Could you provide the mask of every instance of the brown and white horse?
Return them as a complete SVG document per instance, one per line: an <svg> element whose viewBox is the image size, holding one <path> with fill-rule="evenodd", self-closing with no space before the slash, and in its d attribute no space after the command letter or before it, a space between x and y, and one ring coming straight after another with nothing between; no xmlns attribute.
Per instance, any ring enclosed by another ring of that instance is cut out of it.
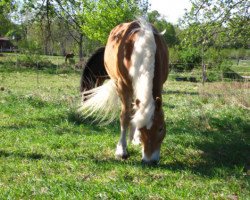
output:
<svg viewBox="0 0 250 200"><path fill-rule="evenodd" d="M166 128L164 120L164 113L162 107L162 92L163 84L166 80L168 75L168 49L161 34L149 23L142 19L139 20L121 24L115 27L110 33L105 50L104 61L106 69L111 79L99 87L86 92L88 99L82 103L82 109L91 114L100 112L99 115L102 118L112 118L112 115L119 106L119 98L121 103L120 121L121 135L116 150L116 156L125 159L128 157L126 137L127 131L130 131L130 139L138 137L142 145L142 158L143 162L150 163L159 161L161 144L166 134Z"/></svg>

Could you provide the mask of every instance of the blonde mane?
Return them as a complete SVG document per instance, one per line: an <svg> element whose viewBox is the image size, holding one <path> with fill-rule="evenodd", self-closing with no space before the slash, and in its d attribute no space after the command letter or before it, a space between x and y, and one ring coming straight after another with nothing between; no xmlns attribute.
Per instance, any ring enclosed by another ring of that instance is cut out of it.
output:
<svg viewBox="0 0 250 200"><path fill-rule="evenodd" d="M151 24L150 24L143 19L139 20L140 29L137 33L138 35L136 40L134 44L134 48L131 57L132 65L130 69L129 73L132 78L132 82L134 91L134 97L140 101L139 107L134 106L136 111L133 117L132 123L133 122L137 128L141 128L145 126L149 129L152 125L152 120L155 108L155 106L152 92L153 90L153 82L155 65L155 61L156 45L152 28Z"/></svg>

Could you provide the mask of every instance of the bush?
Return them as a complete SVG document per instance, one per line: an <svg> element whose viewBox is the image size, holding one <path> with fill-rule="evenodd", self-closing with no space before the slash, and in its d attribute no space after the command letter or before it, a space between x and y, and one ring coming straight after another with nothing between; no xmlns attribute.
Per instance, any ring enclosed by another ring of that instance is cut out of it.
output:
<svg viewBox="0 0 250 200"><path fill-rule="evenodd" d="M214 70L210 71L208 70L206 74L207 78L207 81L210 82L221 81L222 79L222 72L219 70Z"/></svg>
<svg viewBox="0 0 250 200"><path fill-rule="evenodd" d="M197 65L195 64L200 64L202 60L201 51L197 48L191 48L184 50L180 51L180 58L183 63L188 64Z"/></svg>
<svg viewBox="0 0 250 200"><path fill-rule="evenodd" d="M191 71L196 65L200 65L201 63L202 58L200 49L198 48L190 48L188 49L184 49L180 50L176 49L170 49L170 53L171 67L176 71Z"/></svg>
<svg viewBox="0 0 250 200"><path fill-rule="evenodd" d="M18 57L17 61L19 65L26 67L33 68L37 68L38 66L38 69L49 68L54 68L57 66L50 61L44 58L43 59L40 55L34 54L25 54L19 57Z"/></svg>
<svg viewBox="0 0 250 200"><path fill-rule="evenodd" d="M208 68L218 68L221 64L226 58L225 57L222 53L222 52L214 48L209 48L204 54L204 62L206 63Z"/></svg>
<svg viewBox="0 0 250 200"><path fill-rule="evenodd" d="M225 57L231 59L249 59L250 57L250 50L248 49L241 48L239 49L224 49L221 51L224 56Z"/></svg>
<svg viewBox="0 0 250 200"><path fill-rule="evenodd" d="M237 74L231 70L230 67L232 66L232 62L229 60L222 60L218 65L218 63L214 65L214 66L210 71L208 68L207 73L207 77L208 81L212 81L210 82L217 81L222 81L223 78L230 78L227 76L231 76L228 74ZM234 76L236 75L231 75Z"/></svg>

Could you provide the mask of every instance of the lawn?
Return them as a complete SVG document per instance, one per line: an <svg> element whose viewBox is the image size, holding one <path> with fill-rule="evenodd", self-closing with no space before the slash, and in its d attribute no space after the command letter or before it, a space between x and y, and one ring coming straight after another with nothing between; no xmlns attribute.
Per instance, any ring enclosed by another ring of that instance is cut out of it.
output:
<svg viewBox="0 0 250 200"><path fill-rule="evenodd" d="M146 166L141 164L141 147L129 145L130 158L126 160L119 160L114 157L114 152L119 136L119 125L118 120L107 126L97 126L89 120L83 120L76 111L79 101L79 86L80 74L76 72L69 72L65 74L49 73L45 70L36 71L11 67L7 68L0 65L0 190L0 199L186 199L250 199L249 177L250 173L250 82L220 82L208 83L203 86L199 83L167 81L164 87L163 95L165 116L167 124L167 135L162 146L160 163L156 166Z"/></svg>

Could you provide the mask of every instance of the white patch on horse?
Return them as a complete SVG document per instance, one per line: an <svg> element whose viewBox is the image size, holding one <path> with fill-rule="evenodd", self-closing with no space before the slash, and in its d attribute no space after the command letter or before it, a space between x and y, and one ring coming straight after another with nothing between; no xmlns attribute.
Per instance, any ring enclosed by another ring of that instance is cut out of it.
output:
<svg viewBox="0 0 250 200"><path fill-rule="evenodd" d="M120 141L118 142L115 154L118 157L123 158L127 157L128 153L127 152L127 148L126 135L126 131L122 126L121 128L121 132Z"/></svg>
<svg viewBox="0 0 250 200"><path fill-rule="evenodd" d="M141 31L137 32L137 39L134 44L134 48L131 56L131 60L132 64L129 73L132 78L135 99L139 99L141 104L137 108L132 121L138 129L146 126L147 129L150 129L153 123L152 122L155 106L152 93L153 87L153 79L154 75L155 61L156 45L151 25L144 20L142 18L139 23Z"/></svg>
<svg viewBox="0 0 250 200"><path fill-rule="evenodd" d="M137 145L141 144L140 138L141 134L139 130L137 128L134 133L134 134L132 142L133 145Z"/></svg>
<svg viewBox="0 0 250 200"><path fill-rule="evenodd" d="M144 154L144 149L142 152L142 159L144 162L159 161L160 157L160 150L158 150L154 151L152 155L150 156L152 157L147 157L145 153Z"/></svg>

